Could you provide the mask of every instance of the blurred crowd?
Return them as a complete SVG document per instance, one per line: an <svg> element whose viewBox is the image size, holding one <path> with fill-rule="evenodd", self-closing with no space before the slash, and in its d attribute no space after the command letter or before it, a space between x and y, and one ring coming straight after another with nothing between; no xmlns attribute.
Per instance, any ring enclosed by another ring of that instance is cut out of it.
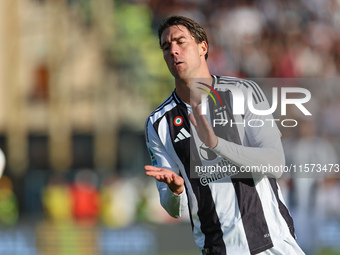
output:
<svg viewBox="0 0 340 255"><path fill-rule="evenodd" d="M25 181L25 185L26 201L24 207L26 217L41 220L41 218L57 224L78 224L82 226L94 226L99 225L116 228L123 228L139 222L163 223L173 221L171 217L159 206L159 199L157 190L153 180L145 179L138 177L125 177L113 175L105 176L100 176L97 172L90 169L80 169L71 173L50 173L47 175L41 172L34 172L28 175ZM0 227L8 227L13 226L19 221L19 206L17 198L13 190L13 183L5 174L0 180Z"/></svg>
<svg viewBox="0 0 340 255"><path fill-rule="evenodd" d="M201 0L169 1L149 0L153 13L155 30L160 21L165 17L172 14L188 16L196 20L206 28L210 42L209 62L212 73L223 75L227 74L248 77L277 77L281 78L314 77L338 77L340 73L340 0L299 0L295 1L275 0L207 1Z"/></svg>

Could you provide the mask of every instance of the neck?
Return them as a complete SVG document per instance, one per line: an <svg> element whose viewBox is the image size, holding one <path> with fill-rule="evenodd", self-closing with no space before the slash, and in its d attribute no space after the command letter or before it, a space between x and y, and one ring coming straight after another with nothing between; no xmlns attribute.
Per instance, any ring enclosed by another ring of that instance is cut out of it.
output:
<svg viewBox="0 0 340 255"><path fill-rule="evenodd" d="M190 81L178 80L177 78L175 81L175 85L177 94L185 103L190 104Z"/></svg>
<svg viewBox="0 0 340 255"><path fill-rule="evenodd" d="M201 103L201 95L205 93L204 91L196 88L196 85L198 86L198 84L190 84L191 83L195 83L199 81L207 84L210 85L212 84L212 77L207 68L207 72L202 72L199 76L186 79L182 79L176 78L175 81L175 85L177 94L185 103L190 104L194 103L199 104Z"/></svg>

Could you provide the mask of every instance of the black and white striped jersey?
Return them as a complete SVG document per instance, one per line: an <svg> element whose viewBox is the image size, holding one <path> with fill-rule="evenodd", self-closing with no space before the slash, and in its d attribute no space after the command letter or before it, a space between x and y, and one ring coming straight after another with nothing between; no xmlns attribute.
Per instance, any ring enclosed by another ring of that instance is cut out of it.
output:
<svg viewBox="0 0 340 255"><path fill-rule="evenodd" d="M188 207L195 241L202 254L257 254L275 249L281 250L285 254L303 254L295 241L293 222L288 210L283 201L280 189L274 177L278 176L257 171L234 174L229 172L209 173L203 170L205 166L235 166L239 172L242 167L269 165L284 165L284 159L279 130L274 122L267 121L271 116L255 116L248 108L246 104L244 114L233 115L233 93L223 84L234 86L241 90L247 102L249 89L251 92L252 100L257 109L269 109L266 97L256 83L232 77L223 77L213 76L213 82L212 87L216 89L220 99L221 106L217 107L211 98L207 98L207 106L206 117L212 124L214 119L227 119L229 124L223 125L214 125L214 130L218 138L218 145L213 149L209 149L200 141L194 128L190 123L188 115L191 111L191 106L183 102L174 91L167 100L156 109L149 117L146 122L146 142L153 166L170 169L184 178L185 182L185 192L179 195L173 194L165 183L157 182L161 204L172 217L180 217ZM262 254L276 254L271 252ZM290 247L285 247L290 242ZM250 119L252 124L248 126Z"/></svg>

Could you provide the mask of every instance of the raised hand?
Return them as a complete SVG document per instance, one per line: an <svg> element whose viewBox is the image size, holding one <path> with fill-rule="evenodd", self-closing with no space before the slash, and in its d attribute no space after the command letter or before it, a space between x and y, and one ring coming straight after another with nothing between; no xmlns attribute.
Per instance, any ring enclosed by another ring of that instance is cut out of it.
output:
<svg viewBox="0 0 340 255"><path fill-rule="evenodd" d="M191 122L195 128L200 139L205 145L211 148L217 147L216 146L218 142L218 139L213 130L211 126L205 116L201 113L201 109L200 106L194 103L192 106L192 113L188 115Z"/></svg>
<svg viewBox="0 0 340 255"><path fill-rule="evenodd" d="M184 191L184 179L169 169L161 168L149 165L145 165L147 166L144 166L145 171L145 175L154 177L158 181L166 183L172 192L179 195L180 194Z"/></svg>

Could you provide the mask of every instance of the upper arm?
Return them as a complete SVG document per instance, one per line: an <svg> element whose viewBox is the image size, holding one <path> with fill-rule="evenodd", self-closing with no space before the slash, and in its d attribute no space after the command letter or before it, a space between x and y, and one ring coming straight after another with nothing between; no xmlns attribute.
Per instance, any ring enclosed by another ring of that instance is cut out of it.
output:
<svg viewBox="0 0 340 255"><path fill-rule="evenodd" d="M285 165L285 159L284 152L281 140L281 133L276 124L277 120L275 120L272 114L264 115L253 114L247 106L245 109L245 133L249 146L256 148L262 148L267 149L267 156L272 157L272 164L280 165L281 166ZM258 93L254 96L258 98L257 103L252 96L252 102L254 107L259 110L266 110L270 108L269 102L260 87L255 84ZM261 97L257 96L261 93ZM248 97L246 101L248 102Z"/></svg>
<svg viewBox="0 0 340 255"><path fill-rule="evenodd" d="M147 121L145 130L146 134L146 144L151 159L152 165L156 166L157 167L165 168L169 169L173 171L177 174L179 174L179 169L177 165L172 158L171 158L164 145L157 133L154 127L149 119Z"/></svg>
<svg viewBox="0 0 340 255"><path fill-rule="evenodd" d="M252 82L248 87L244 87L245 104L245 131L250 147L271 147L279 149L282 147L281 142L281 133L278 128L275 120L272 114L262 115L256 114L251 111L248 104L252 104L255 109L260 110L266 110L270 108L269 102L268 101L262 90L256 83ZM248 94L248 90L251 90L252 94ZM252 95L250 99L249 100L249 95Z"/></svg>

